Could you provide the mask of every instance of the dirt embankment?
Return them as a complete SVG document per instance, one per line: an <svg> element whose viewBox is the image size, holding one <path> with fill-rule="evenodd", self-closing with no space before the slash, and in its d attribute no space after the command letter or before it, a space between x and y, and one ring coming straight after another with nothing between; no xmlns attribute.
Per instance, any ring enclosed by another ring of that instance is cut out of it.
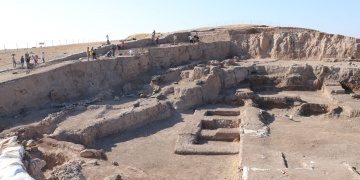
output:
<svg viewBox="0 0 360 180"><path fill-rule="evenodd" d="M72 100L85 98L89 96L94 95L103 90L110 89L116 90L121 88L123 84L136 78L140 75L151 70L161 69L166 67L178 65L196 59L209 59L211 58L224 59L229 52L225 50L228 49L227 43L220 42L218 43L202 44L198 46L193 46L184 45L171 47L157 48L152 48L145 54L137 56L120 57L98 61L70 62L65 62L44 70L41 68L35 70L29 75L18 79L3 81L0 86L3 91L1 95L0 110L0 114L4 115L24 109L43 106L48 103L60 103ZM143 80L150 80L151 77L147 76Z"/></svg>
<svg viewBox="0 0 360 180"><path fill-rule="evenodd" d="M324 58L360 58L360 40L355 38L334 34L328 34L320 32L314 30L294 28L275 28L265 27L259 28L234 29L230 30L220 30L214 29L209 31L197 32L203 42L226 41L231 41L231 54L238 55L246 55L252 58L264 58L287 59L287 60L294 59L303 59L320 60Z"/></svg>
<svg viewBox="0 0 360 180"><path fill-rule="evenodd" d="M195 60L209 60L216 59L220 60L235 56L247 58L306 59L315 60L325 58L360 58L359 40L354 38L327 34L311 30L301 29L287 29L263 27L230 30L228 29L215 29L198 32L202 43L198 44L193 44L181 43L175 46L167 45L153 46L149 48L143 48L144 51L129 57L118 57L101 61L80 62L78 61L73 62L69 61L44 69L40 68L33 71L30 75L11 80L3 80L0 86L2 90L0 97L0 114L4 115L18 112L25 109L35 107L41 107L48 103L59 103L71 100L84 98L95 94L102 90L111 89L120 89L124 83L131 81L140 77L146 72L155 71L177 66ZM126 44L127 48L131 48L142 47L150 43L150 39L141 39L143 40L133 41ZM194 32L183 32L178 34L179 42L187 42L187 35ZM160 38L160 43L164 44L172 42L172 35L170 34ZM143 80L148 80L152 77L144 76Z"/></svg>

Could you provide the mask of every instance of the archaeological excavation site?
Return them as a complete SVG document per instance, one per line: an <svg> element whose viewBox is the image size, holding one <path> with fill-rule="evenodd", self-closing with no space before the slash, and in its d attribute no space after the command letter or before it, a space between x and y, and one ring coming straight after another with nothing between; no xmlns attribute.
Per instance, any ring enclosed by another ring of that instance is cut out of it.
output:
<svg viewBox="0 0 360 180"><path fill-rule="evenodd" d="M318 179L360 179L360 173L360 85L360 39L308 29L287 27L246 26L234 28L222 27L162 34L158 45L152 45L151 39L128 40L125 50L117 51L115 57L100 56L98 60L87 61L85 51L50 61L46 66L39 66L28 72L24 69L14 69L0 72L0 180L9 178L45 180L76 179L80 180L121 179L211 180ZM201 42L189 43L188 36L197 33ZM98 54L106 54L110 46L98 47ZM172 43L174 33L180 41L176 44Z"/></svg>

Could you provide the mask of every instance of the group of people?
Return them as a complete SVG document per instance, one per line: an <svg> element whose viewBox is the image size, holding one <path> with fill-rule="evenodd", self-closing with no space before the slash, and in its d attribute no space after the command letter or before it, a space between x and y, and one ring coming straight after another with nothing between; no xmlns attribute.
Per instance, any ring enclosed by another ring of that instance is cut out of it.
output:
<svg viewBox="0 0 360 180"><path fill-rule="evenodd" d="M190 44L191 43L199 43L200 41L200 39L197 32L196 33L194 36L190 34L190 36L188 36ZM159 36L156 36L156 32L155 29L152 33L152 41L154 45L158 44L159 42ZM173 42L175 46L177 43L177 37L174 33L173 38Z"/></svg>
<svg viewBox="0 0 360 180"><path fill-rule="evenodd" d="M195 42L199 43L200 41L200 39L197 32L196 33L193 37L190 33L190 36L188 36L190 44L191 43L197 43ZM173 41L175 46L177 43L177 37L174 33L173 37Z"/></svg>
<svg viewBox="0 0 360 180"><path fill-rule="evenodd" d="M24 56L21 56L20 61L21 68L24 68L25 61L29 69L30 61L32 59L33 59L35 65L39 65L38 61L39 59L38 55L31 55L31 57L27 51ZM86 51L88 62L90 59L91 56L93 60L97 60L96 51L96 49L87 47L87 49ZM111 49L112 56L115 56L115 53L116 49L120 50L124 50L125 48L125 43L124 41L120 41L120 44L116 45L112 45L110 51ZM154 30L152 34L152 41L154 45L158 44L159 42L159 36L156 36L156 31ZM196 35L192 36L191 34L189 37L190 44L191 43L199 42L199 37L196 31ZM16 68L17 62L16 64L15 54L12 54L12 57L13 67ZM42 51L41 58L44 64L45 62L45 53L43 52ZM173 35L174 45L178 44L177 43L177 37L175 34ZM109 43L109 38L107 34L106 39L107 37L107 43Z"/></svg>
<svg viewBox="0 0 360 180"><path fill-rule="evenodd" d="M120 44L114 45L116 44L112 44L111 48L110 46L110 52L109 50L107 54L106 52L106 56L108 57L112 57L111 56L115 57L115 54L116 50L124 50L125 48L125 43L124 41L120 41Z"/></svg>
<svg viewBox="0 0 360 180"><path fill-rule="evenodd" d="M23 69L24 67L25 61L27 65L28 70L29 68L31 59L33 59L35 65L39 65L38 61L39 59L38 55L31 55L31 57L27 51L24 56L21 56L20 61L21 68ZM17 62L16 64L15 54L12 54L12 59L13 67L16 68ZM42 52L42 58L41 56L43 63L45 63L45 54L46 53Z"/></svg>
<svg viewBox="0 0 360 180"><path fill-rule="evenodd" d="M190 43L193 43L200 42L199 36L198 35L196 31L196 34L194 36L190 35L189 38Z"/></svg>
<svg viewBox="0 0 360 180"><path fill-rule="evenodd" d="M195 42L199 43L200 41L200 39L197 32L196 33L193 37L191 34L188 38L189 38L189 42L192 43L197 43ZM156 31L154 30L152 34L152 41L154 45L158 44L159 42L159 36L156 36ZM173 38L173 42L175 46L177 43L177 37L174 33Z"/></svg>
<svg viewBox="0 0 360 180"><path fill-rule="evenodd" d="M152 41L154 45L158 44L159 42L159 36L156 36L156 31L154 30L152 34Z"/></svg>
<svg viewBox="0 0 360 180"><path fill-rule="evenodd" d="M110 50L107 54L106 52L106 56L114 56L115 58L115 52L117 49L120 50L124 50L125 48L125 43L124 41L120 41L120 44L115 45L114 43L111 47L110 45ZM92 47L91 46L91 50L88 46L86 52L87 56L87 60L89 61L91 57L92 59L93 60L97 60L96 51L97 50Z"/></svg>
<svg viewBox="0 0 360 180"><path fill-rule="evenodd" d="M117 49L120 50L124 50L125 48L125 42L123 41L118 41L121 43L117 45Z"/></svg>
<svg viewBox="0 0 360 180"><path fill-rule="evenodd" d="M98 59L96 57L96 48L95 50L92 46L90 50L88 46L86 52L88 61L89 61L91 56L93 60L94 60Z"/></svg>
<svg viewBox="0 0 360 180"><path fill-rule="evenodd" d="M38 55L32 55L31 57L27 51L24 56L21 56L20 61L21 68L24 68L25 60L28 68L29 68L31 58L32 60L33 58L35 66L36 65L39 65L38 61L39 59ZM125 48L125 43L124 41L120 41L120 44L116 45L112 45L110 50L112 54L112 56L115 56L115 53L116 49L120 50L124 50ZM87 49L86 51L88 62L90 59L91 56L93 60L97 60L96 53L96 49L87 47ZM191 34L188 38L190 43L194 43L199 42L199 37L196 31L196 35L192 36ZM154 45L158 44L159 42L159 36L156 36L156 32L155 29L152 33L152 41ZM13 67L16 68L17 62L16 64L15 54L12 54L12 57ZM177 43L177 37L175 34L173 35L174 45L178 44ZM45 54L43 51L41 57L43 61L43 63L45 63ZM107 37L107 43L109 43L109 37L107 34L106 39Z"/></svg>

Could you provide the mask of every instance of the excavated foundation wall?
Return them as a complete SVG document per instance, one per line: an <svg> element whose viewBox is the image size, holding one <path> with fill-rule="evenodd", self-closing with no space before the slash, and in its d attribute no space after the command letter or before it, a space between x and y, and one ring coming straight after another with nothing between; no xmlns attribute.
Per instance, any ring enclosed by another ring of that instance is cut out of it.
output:
<svg viewBox="0 0 360 180"><path fill-rule="evenodd" d="M48 103L56 103L69 101L83 98L89 96L94 95L100 91L110 89L116 90L122 87L123 83L134 79L141 74L151 70L162 69L196 60L224 59L229 53L230 46L229 42L215 42L193 46L183 45L179 46L159 48L150 48L148 53L139 55L134 57L120 57L113 59L85 62L66 62L61 66L45 72L32 74L26 77L21 78L0 83L0 88L2 92L0 95L0 115L3 116L18 112L22 109L42 107Z"/></svg>
<svg viewBox="0 0 360 180"><path fill-rule="evenodd" d="M76 130L77 131L62 130L61 128L54 131L53 134L54 138L58 140L72 142L86 146L90 145L94 142L95 138L98 138L110 135L114 133L123 131L131 128L138 127L147 123L163 119L170 117L171 115L169 107L166 102L160 102L155 104L147 105L145 104L142 108L130 109L115 116L105 118L99 122L94 122L85 128Z"/></svg>
<svg viewBox="0 0 360 180"><path fill-rule="evenodd" d="M352 91L356 92L360 91L360 81L358 80L360 76L360 69L353 67L338 67L319 65L298 65L294 64L290 66L273 65L269 65L252 67L248 71L252 71L253 75L247 77L247 81L250 83L250 87L255 88L252 90L264 90L264 87L270 87L268 86L277 87L276 90L321 90L322 85L325 81L330 82L340 82L343 86Z"/></svg>

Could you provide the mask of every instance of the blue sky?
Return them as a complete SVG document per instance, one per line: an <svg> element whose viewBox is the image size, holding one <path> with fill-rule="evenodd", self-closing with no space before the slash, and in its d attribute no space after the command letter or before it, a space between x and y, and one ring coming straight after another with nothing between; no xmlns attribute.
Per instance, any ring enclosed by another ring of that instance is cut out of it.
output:
<svg viewBox="0 0 360 180"><path fill-rule="evenodd" d="M22 47L26 47L26 41L29 47L35 46L37 42L45 41L49 45L53 45L86 41L104 41L107 34L113 39L121 39L136 33L151 33L154 29L159 32L165 32L209 26L214 26L234 24L260 24L276 26L290 26L314 29L328 33L345 35L360 38L360 20L356 14L360 5L360 0L344 0L340 1L330 0L225 0L221 1L209 0L119 0L19 0L0 0L0 28L0 50L5 43L6 48Z"/></svg>

